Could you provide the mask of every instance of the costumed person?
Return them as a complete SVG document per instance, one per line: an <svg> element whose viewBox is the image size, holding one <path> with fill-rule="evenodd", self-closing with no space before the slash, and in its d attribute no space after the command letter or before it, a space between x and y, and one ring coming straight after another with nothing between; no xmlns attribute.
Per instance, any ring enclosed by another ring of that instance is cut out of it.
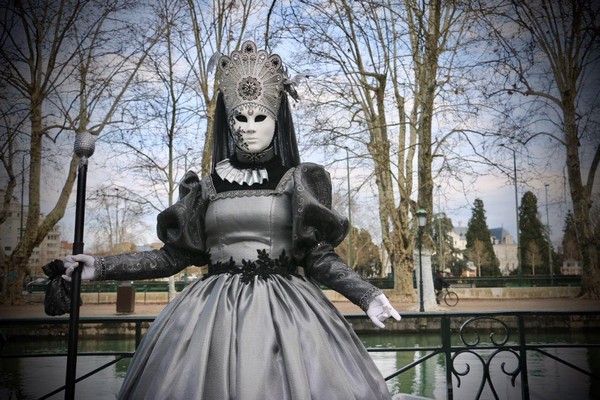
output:
<svg viewBox="0 0 600 400"><path fill-rule="evenodd" d="M219 59L220 78L218 100L215 114L213 172L202 179L188 171L181 184L179 201L158 215L157 233L164 245L160 250L103 257L84 255L68 256L65 263L67 281L80 260L83 264L82 279L105 280L132 280L170 276L191 265L208 265L208 274L185 288L160 314L150 326L132 360L119 395L120 399L199 399L208 400L241 399L245 400L282 399L374 400L391 398L382 375L351 327L320 289L319 282L339 292L363 309L378 327L388 317L401 318L379 289L365 281L333 251L348 232L348 221L331 209L331 183L328 173L318 164L300 163L287 93L295 93L278 55L257 49L253 42L247 40L240 50Z"/></svg>

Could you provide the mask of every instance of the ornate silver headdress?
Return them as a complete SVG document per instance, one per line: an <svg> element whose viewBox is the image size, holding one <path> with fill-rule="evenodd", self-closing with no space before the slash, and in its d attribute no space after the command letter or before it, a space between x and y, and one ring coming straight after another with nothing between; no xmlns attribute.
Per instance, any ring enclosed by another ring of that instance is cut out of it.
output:
<svg viewBox="0 0 600 400"><path fill-rule="evenodd" d="M286 90L297 100L297 95L283 67L281 58L276 54L270 54L264 50L257 50L255 42L247 41L242 44L241 50L233 51L230 56L222 55L219 59L218 67L221 73L219 83L223 93L229 121L240 111L251 108L259 112L267 113L276 120L282 91Z"/></svg>

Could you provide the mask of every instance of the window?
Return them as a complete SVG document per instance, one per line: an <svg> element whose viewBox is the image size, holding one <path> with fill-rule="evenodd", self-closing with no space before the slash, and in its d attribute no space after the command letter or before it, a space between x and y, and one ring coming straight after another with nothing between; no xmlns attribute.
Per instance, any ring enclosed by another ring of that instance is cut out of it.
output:
<svg viewBox="0 0 600 400"><path fill-rule="evenodd" d="M10 246L5 246L4 249L6 251L11 251L12 249L12 247Z"/></svg>

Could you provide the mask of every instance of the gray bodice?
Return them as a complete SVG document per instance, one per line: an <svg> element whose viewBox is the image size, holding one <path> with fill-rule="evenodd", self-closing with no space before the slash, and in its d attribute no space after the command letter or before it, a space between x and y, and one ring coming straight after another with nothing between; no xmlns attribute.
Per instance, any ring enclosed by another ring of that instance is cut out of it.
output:
<svg viewBox="0 0 600 400"><path fill-rule="evenodd" d="M273 258L277 258L284 250L287 255L292 254L292 220L291 195L292 189L289 179L281 190L270 191L266 190L259 193L251 191L228 192L217 194L207 207L205 218L206 249L211 254L211 263L226 262L232 258L236 264L240 265L242 260L255 260L257 256L257 250L265 250Z"/></svg>
<svg viewBox="0 0 600 400"><path fill-rule="evenodd" d="M201 180L193 173L188 173L181 184L179 201L158 215L157 234L165 244L160 250L95 258L96 278L122 280L156 278L171 275L190 265L213 265L212 274L249 272L243 282L250 283L255 277L277 273L287 277L298 266L302 266L307 276L341 293L365 310L373 298L381 293L377 288L365 281L342 261L333 249L342 241L348 230L348 221L331 209L331 182L328 174L321 166L307 163L287 170L275 189L235 190L217 193L209 175ZM284 249L287 257L279 258ZM231 270L232 265L231 258L236 268ZM244 265L243 260L251 262Z"/></svg>

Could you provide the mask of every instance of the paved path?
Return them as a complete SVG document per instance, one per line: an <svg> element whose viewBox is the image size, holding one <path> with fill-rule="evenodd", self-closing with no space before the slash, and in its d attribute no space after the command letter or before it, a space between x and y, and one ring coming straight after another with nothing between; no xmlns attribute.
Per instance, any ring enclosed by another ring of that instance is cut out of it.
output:
<svg viewBox="0 0 600 400"><path fill-rule="evenodd" d="M550 298L546 299L463 299L454 307L441 306L437 309L429 311L525 311L600 311L600 301L583 299L567 298ZM166 305L165 303L157 304L148 304L136 303L134 314L116 314L116 304L94 304L90 303L82 306L80 310L80 316L113 316L120 315L157 316ZM46 317L42 303L32 303L18 306L0 306L0 317ZM335 306L343 313L363 313L358 307L349 302L334 302ZM415 312L419 309L417 303L392 303L399 312Z"/></svg>

